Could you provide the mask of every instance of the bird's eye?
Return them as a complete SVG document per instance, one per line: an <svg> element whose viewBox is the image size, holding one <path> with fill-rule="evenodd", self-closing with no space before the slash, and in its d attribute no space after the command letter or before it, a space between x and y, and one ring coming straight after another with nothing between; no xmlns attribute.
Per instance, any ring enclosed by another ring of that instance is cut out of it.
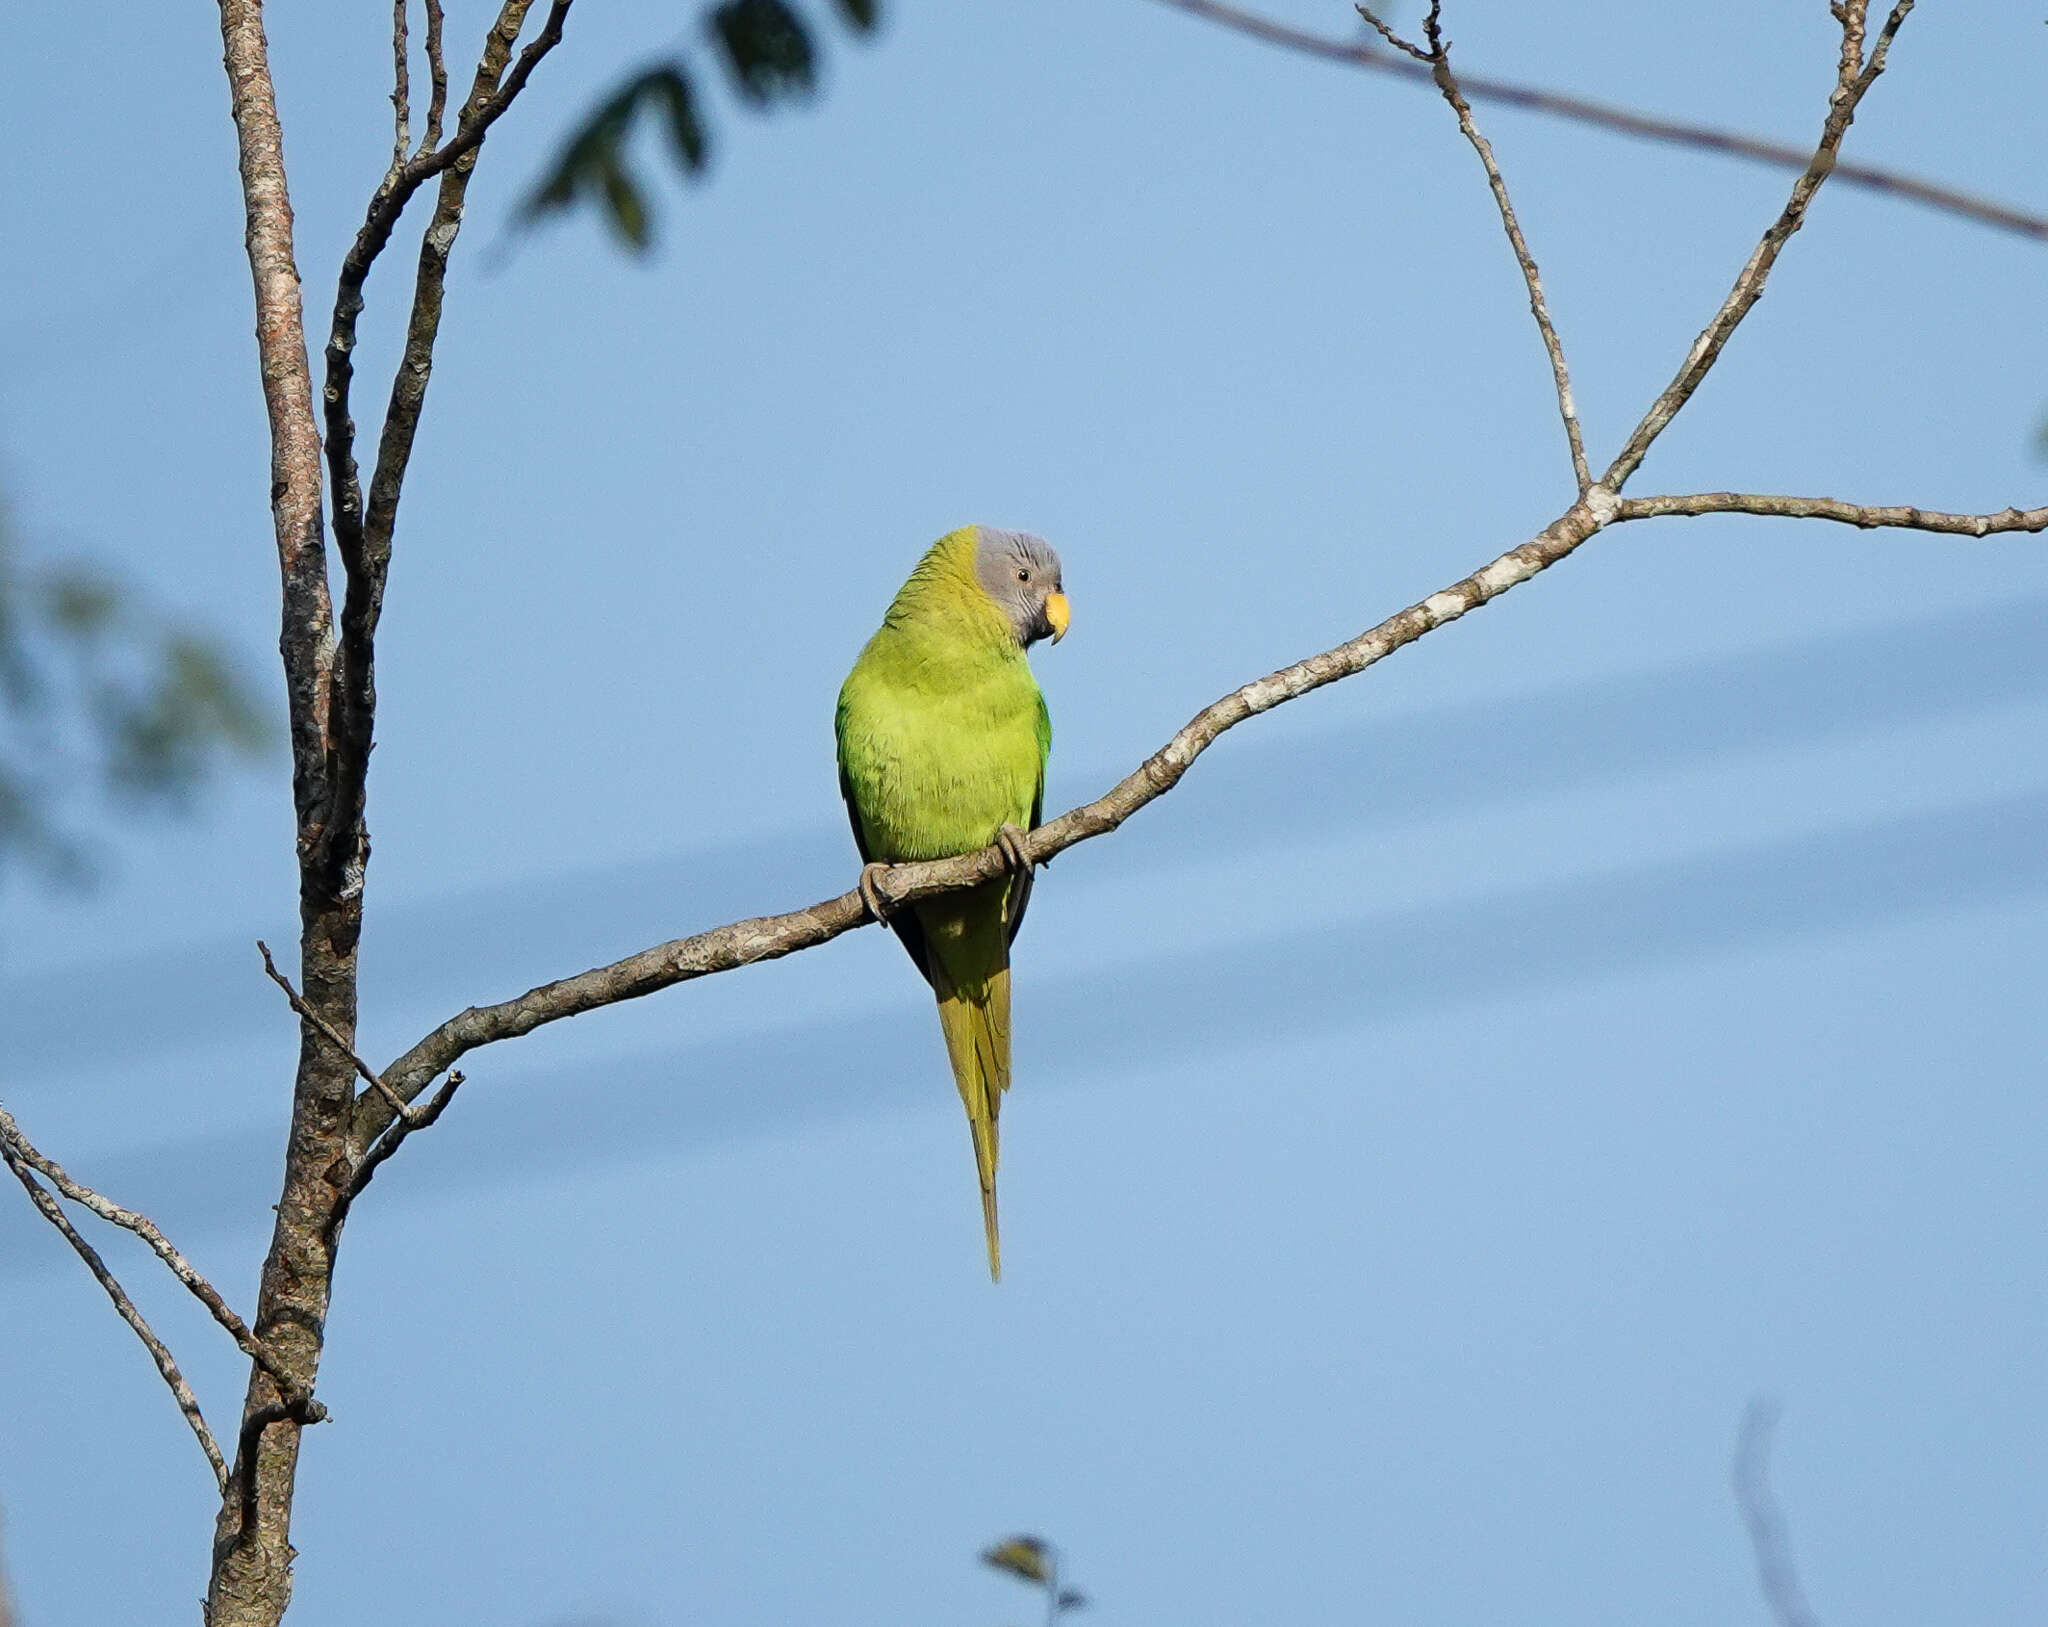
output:
<svg viewBox="0 0 2048 1627"><path fill-rule="evenodd" d="M1017 578L1020 583L1029 583L1031 576L1029 569L1018 569Z"/></svg>

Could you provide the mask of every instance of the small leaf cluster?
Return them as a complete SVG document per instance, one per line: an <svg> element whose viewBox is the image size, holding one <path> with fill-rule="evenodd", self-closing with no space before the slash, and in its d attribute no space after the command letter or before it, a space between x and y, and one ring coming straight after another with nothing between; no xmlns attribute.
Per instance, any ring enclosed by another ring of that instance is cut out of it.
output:
<svg viewBox="0 0 2048 1627"><path fill-rule="evenodd" d="M570 134L520 210L520 224L529 225L589 200L598 208L618 241L634 253L644 253L653 243L653 224L646 186L630 155L629 143L643 113L650 114L662 132L662 148L685 181L705 172L713 152L703 101L688 55L680 52L636 70L614 87ZM723 0L703 11L698 30L709 40L735 97L758 112L809 98L816 89L821 54L815 25L784 0ZM880 20L879 0L834 0L841 23L857 34L872 34Z"/></svg>
<svg viewBox="0 0 2048 1627"><path fill-rule="evenodd" d="M223 758L257 756L273 742L273 732L248 682L220 644L146 604L141 595L100 568L75 562L27 563L18 558L7 533L0 529L0 870L24 861L51 879L78 880L86 874L82 848L71 830L70 804L94 794L123 808L151 804L183 810Z"/></svg>

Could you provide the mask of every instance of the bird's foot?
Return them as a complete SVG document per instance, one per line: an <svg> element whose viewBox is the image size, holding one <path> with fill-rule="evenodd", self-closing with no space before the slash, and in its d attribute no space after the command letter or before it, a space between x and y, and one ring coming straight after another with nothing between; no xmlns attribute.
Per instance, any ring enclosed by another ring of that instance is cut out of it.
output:
<svg viewBox="0 0 2048 1627"><path fill-rule="evenodd" d="M879 861L864 865L857 884L861 898L876 922L886 924L895 907L885 896L877 878L892 867Z"/></svg>
<svg viewBox="0 0 2048 1627"><path fill-rule="evenodd" d="M1012 872L1018 874L1028 874L1032 868L1031 861L1025 848L1025 833L1017 824L1005 822L996 830L995 845L1001 849Z"/></svg>

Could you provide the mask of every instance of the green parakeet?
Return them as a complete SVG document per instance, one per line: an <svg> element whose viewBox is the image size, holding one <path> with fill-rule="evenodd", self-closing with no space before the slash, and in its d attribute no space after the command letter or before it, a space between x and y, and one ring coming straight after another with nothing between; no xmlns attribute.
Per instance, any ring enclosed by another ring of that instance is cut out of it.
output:
<svg viewBox="0 0 2048 1627"><path fill-rule="evenodd" d="M864 867L861 890L880 915L871 867L952 856L1001 842L1014 859L1011 877L898 908L887 920L934 991L952 1071L968 1115L978 1171L992 1280L1001 1277L995 1185L999 1110L1011 1069L1009 948L1023 917L1033 879L1018 842L1040 820L1052 724L1024 652L1032 642L1065 634L1069 614L1058 556L1037 536L969 525L938 540L916 566L857 660L838 697L836 728L840 782Z"/></svg>

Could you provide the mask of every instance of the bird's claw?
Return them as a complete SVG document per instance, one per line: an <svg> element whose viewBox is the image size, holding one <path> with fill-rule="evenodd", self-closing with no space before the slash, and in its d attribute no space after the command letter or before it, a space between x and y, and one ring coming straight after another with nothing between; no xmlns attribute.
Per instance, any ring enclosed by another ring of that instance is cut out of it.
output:
<svg viewBox="0 0 2048 1627"><path fill-rule="evenodd" d="M1005 822L996 830L995 845L1001 849L1012 872L1018 874L1028 874L1033 866L1025 847L1025 832L1014 823Z"/></svg>
<svg viewBox="0 0 2048 1627"><path fill-rule="evenodd" d="M858 879L857 887L863 902L876 922L886 924L894 908L887 900L878 883L878 876L892 867L879 862L865 864Z"/></svg>

